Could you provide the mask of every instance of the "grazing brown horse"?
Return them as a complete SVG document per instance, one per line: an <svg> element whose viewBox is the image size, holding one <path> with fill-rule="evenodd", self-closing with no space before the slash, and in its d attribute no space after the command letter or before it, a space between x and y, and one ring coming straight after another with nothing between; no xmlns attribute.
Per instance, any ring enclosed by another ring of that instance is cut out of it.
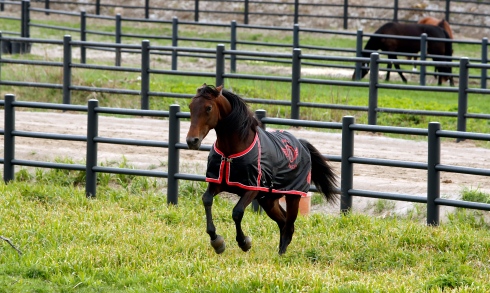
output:
<svg viewBox="0 0 490 293"><path fill-rule="evenodd" d="M449 39L449 34L440 27L429 25L415 24L397 23L391 22L385 24L375 31L375 34L418 37L424 33L431 38ZM395 52L408 53L418 53L420 50L420 40L412 40L398 39L387 37L372 36L365 45L364 50L377 51L377 50L388 51L388 59L398 59ZM432 41L428 41L427 50L428 54L446 56L451 57L453 51L451 42ZM451 74L452 68L448 66L436 66L436 71ZM441 85L444 79L449 79L452 87L454 84L452 76L444 76L439 75L438 81L438 85ZM451 58L438 57L434 57L433 61L451 61ZM361 74L361 78L365 76L370 70L363 67ZM405 84L407 81L401 72L398 73ZM362 57L369 57L371 52L363 52ZM389 81L390 71L386 73L386 81ZM399 64L395 63L394 65L397 70L401 70ZM391 69L392 65L390 62L387 67ZM363 64L363 66L368 66L368 64ZM353 78L355 77L355 72Z"/></svg>
<svg viewBox="0 0 490 293"><path fill-rule="evenodd" d="M236 227L236 240L242 251L248 251L251 247L251 238L245 235L241 227L241 223L245 209L255 198L267 215L277 223L280 231L279 254L284 254L292 239L301 196L306 196L311 180L330 203L337 199L336 188L336 176L332 169L318 150L305 140L297 139L291 134L285 131L268 132L259 127L259 123L241 97L226 90L221 86L215 87L204 84L197 91L190 104L191 122L186 139L189 149L197 150L210 130L215 129L217 138L209 154L206 175L208 186L202 197L206 215L207 229L213 247L218 254L225 250L225 243L223 237L217 234L212 217L213 197L223 191L236 194L241 197L231 213ZM279 205L279 199L285 195L287 207L286 211Z"/></svg>
<svg viewBox="0 0 490 293"><path fill-rule="evenodd" d="M442 28L443 29L447 32L450 39L453 39L453 33L448 22L444 19L440 19L432 17L425 17L416 22L419 24L423 24L437 26Z"/></svg>

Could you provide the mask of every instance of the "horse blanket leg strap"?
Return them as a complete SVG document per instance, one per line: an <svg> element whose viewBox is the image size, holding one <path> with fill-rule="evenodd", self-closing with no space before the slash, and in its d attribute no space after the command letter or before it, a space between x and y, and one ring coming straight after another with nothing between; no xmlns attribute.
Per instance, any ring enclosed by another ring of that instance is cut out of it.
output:
<svg viewBox="0 0 490 293"><path fill-rule="evenodd" d="M208 157L208 165L206 175L206 181L220 184L224 181L227 185L239 187L248 190L256 190L265 192L285 194L297 194L302 196L306 196L310 186L311 176L311 161L309 151L291 133L284 131L277 131L269 132L258 128L256 136L251 145L245 150L240 153L226 157L214 144Z"/></svg>

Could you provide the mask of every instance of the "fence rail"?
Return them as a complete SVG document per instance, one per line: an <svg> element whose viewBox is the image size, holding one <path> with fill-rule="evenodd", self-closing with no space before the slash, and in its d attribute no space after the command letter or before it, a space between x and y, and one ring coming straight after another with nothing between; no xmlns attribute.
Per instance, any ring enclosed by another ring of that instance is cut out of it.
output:
<svg viewBox="0 0 490 293"><path fill-rule="evenodd" d="M169 111L136 110L98 107L98 100L90 100L87 106L79 106L15 101L15 95L7 94L3 102L4 106L4 129L0 131L4 139L4 157L0 162L4 165L3 180L7 183L15 179L15 166L64 169L86 172L85 190L88 197L95 197L97 193L97 173L109 173L166 178L168 182L167 195L167 203L178 204L179 180L205 181L203 175L180 173L179 149L187 149L187 145L179 141L181 120L190 118L190 113L180 112L180 106L172 105ZM440 198L440 172L448 172L486 176L490 176L490 169L474 168L446 165L441 164L441 137L448 137L462 139L474 139L490 141L490 134L465 133L454 131L442 131L439 123L430 123L428 129L423 129L355 124L355 119L351 116L345 116L341 123L272 118L266 117L265 110L257 110L256 117L265 125L276 124L342 130L342 147L340 156L324 155L328 159L341 163L341 184L340 188L341 198L340 210L344 212L351 210L354 197L366 197L402 201L425 203L427 207L427 225L439 225L439 206L448 206L484 210L490 211L490 204ZM399 133L426 136L428 145L427 162L412 162L358 157L354 156L355 133L360 131L387 133ZM364 164L414 169L427 170L427 195L423 196L354 189L354 175L353 168L355 164ZM87 135L59 134L19 131L15 127L15 108L33 108L75 110L87 113ZM169 136L166 142L159 141L126 139L102 137L98 133L98 115L103 114L119 114L169 118ZM106 167L98 165L97 156L98 145L102 143L168 148L168 172L135 169ZM25 137L86 142L86 165L20 160L15 158L15 137ZM202 145L200 151L209 151L210 145ZM317 191L313 185L310 191Z"/></svg>

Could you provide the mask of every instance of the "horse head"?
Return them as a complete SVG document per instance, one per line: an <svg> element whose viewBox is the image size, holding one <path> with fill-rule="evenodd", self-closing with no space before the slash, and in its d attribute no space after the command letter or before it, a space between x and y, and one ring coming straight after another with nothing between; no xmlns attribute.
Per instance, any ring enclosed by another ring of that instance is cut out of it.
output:
<svg viewBox="0 0 490 293"><path fill-rule="evenodd" d="M189 149L193 149L195 150L199 148L203 139L205 138L211 129L215 128L219 121L223 117L223 112L230 111L230 106L226 99L222 94L223 89L222 85L217 87L209 86L204 83L201 87L198 88L195 96L193 97L189 107L191 115L191 122L186 139Z"/></svg>

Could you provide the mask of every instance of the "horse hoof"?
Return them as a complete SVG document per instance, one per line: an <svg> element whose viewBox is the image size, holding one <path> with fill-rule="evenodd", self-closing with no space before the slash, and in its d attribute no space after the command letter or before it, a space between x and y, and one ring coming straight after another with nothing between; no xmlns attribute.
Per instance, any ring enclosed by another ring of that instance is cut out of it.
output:
<svg viewBox="0 0 490 293"><path fill-rule="evenodd" d="M240 245L238 246L245 252L246 252L251 249L252 243L252 239L250 237L246 236L244 239L243 243Z"/></svg>
<svg viewBox="0 0 490 293"><path fill-rule="evenodd" d="M211 245L214 249L217 254L221 254L225 249L225 242L223 237L219 235L217 235L217 238L213 240L210 241Z"/></svg>

